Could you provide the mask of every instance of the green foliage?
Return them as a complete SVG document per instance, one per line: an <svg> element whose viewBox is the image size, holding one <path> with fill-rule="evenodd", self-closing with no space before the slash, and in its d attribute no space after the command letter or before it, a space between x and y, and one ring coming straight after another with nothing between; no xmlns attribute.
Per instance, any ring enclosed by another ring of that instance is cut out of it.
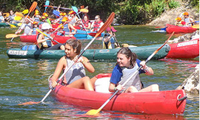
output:
<svg viewBox="0 0 200 120"><path fill-rule="evenodd" d="M199 0L191 0L191 5L198 8L199 11Z"/></svg>
<svg viewBox="0 0 200 120"><path fill-rule="evenodd" d="M83 5L88 6L89 10L88 16L89 14L90 19L94 19L95 15L100 15L102 20L105 21L108 16L111 12L115 12L119 23L128 24L144 24L155 17L158 16L164 12L165 10L175 8L181 5L175 0L48 0L50 1L50 5L54 6L58 6L61 5L61 7L70 8L73 6L79 7ZM9 12L11 9L15 11L22 11L26 9L29 9L32 4L35 0L14 0L16 1L10 0L0 0L1 5L0 6L0 10L2 10L5 12ZM46 1L47 0L37 0L37 1L38 5L38 7L42 10L40 11L44 11L44 5ZM199 7L199 0L190 0L190 5ZM51 13L53 9L49 8L48 7L47 12ZM62 10L60 11L68 12L68 10ZM6 8L1 6L5 5L3 4L6 4Z"/></svg>
<svg viewBox="0 0 200 120"><path fill-rule="evenodd" d="M164 12L165 5L166 5L163 0L153 0L151 4L152 8L152 11L154 15L155 16L159 15L163 12Z"/></svg>
<svg viewBox="0 0 200 120"><path fill-rule="evenodd" d="M179 2L172 0L171 0L168 5L169 5L169 7L170 9L175 8L180 6Z"/></svg>

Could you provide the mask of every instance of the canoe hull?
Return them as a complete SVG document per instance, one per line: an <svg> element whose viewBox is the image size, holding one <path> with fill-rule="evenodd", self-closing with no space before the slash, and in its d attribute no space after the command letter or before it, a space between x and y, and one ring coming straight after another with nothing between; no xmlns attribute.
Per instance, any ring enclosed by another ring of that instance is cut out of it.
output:
<svg viewBox="0 0 200 120"><path fill-rule="evenodd" d="M185 109L186 101L187 100L178 101L177 98L179 96L184 97L186 93L182 90L172 90L170 91L149 92L129 93L124 93L116 96L102 109L104 110L121 111L133 113L157 114L183 114ZM89 91L81 89L71 88L65 87L67 86L58 85L52 93L54 94L52 94L55 98L57 100L61 102L77 106L93 108L93 109L97 109L112 95L109 93L104 93Z"/></svg>
<svg viewBox="0 0 200 120"><path fill-rule="evenodd" d="M170 46L170 50L166 57L167 58L178 58L176 59L181 58L186 59L195 58L199 56L199 38L193 40L177 43L169 44Z"/></svg>
<svg viewBox="0 0 200 120"><path fill-rule="evenodd" d="M7 23L0 23L0 27L11 27L12 25L17 27L19 25L15 24L10 24L10 25Z"/></svg>
<svg viewBox="0 0 200 120"><path fill-rule="evenodd" d="M36 43L37 41L37 35L24 35L20 36L20 41L23 42L27 42ZM71 38L76 39L75 37L71 37L61 36L55 35L54 37L52 34L52 38L53 36L55 41L56 40L58 42L63 44L64 43L69 39ZM54 46L56 43L57 45L57 43L53 41Z"/></svg>
<svg viewBox="0 0 200 120"><path fill-rule="evenodd" d="M7 50L7 54L9 57L10 58L25 58L44 59L59 59L66 54L65 53L63 50L25 50L21 50L21 48L11 48ZM118 51L119 51L119 47L118 49L88 49L84 52L83 56L84 56L91 60L116 60L116 56ZM130 49L137 54L138 58L142 60L145 59L147 59L155 50L159 48L162 44L157 44L159 45L153 45L137 47L131 47ZM154 55L152 59L159 59L163 58L167 55L170 48L169 49L169 45L165 45L156 55Z"/></svg>
<svg viewBox="0 0 200 120"><path fill-rule="evenodd" d="M172 32L177 33L192 33L196 31L197 29L196 28L188 27L182 27L168 24L166 26L166 32L169 34L174 33Z"/></svg>

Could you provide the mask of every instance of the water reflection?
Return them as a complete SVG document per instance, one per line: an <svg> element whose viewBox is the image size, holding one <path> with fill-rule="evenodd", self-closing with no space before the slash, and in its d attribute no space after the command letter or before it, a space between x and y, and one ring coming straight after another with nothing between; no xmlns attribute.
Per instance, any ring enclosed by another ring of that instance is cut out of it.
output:
<svg viewBox="0 0 200 120"><path fill-rule="evenodd" d="M98 116L92 116L86 115L86 111L87 112L92 109L85 108L81 108L76 106L77 107L70 105L64 105L61 103L56 103L58 104L56 105L61 107L58 109L54 109L50 112L53 114L51 119L61 120L65 120L69 118L73 119L77 119L84 120L87 118L88 119L108 120L124 120L128 119L139 120L174 120L185 120L184 116L182 115L171 115L159 114L155 115L145 114L141 114L129 113L113 111L100 111L100 115Z"/></svg>

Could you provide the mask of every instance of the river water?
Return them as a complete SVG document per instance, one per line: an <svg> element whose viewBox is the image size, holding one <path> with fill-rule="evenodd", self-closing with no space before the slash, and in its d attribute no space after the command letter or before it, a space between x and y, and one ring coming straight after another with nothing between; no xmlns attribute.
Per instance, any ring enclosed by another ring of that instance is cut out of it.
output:
<svg viewBox="0 0 200 120"><path fill-rule="evenodd" d="M47 60L39 59L41 60L27 59L9 59L6 53L7 49L11 47L19 47L26 43L20 43L19 38L15 38L11 43L10 39L6 39L5 35L9 33L14 33L17 29L9 28L0 28L0 63L1 67L0 72L0 81L1 85L0 90L0 119L21 119L32 119L36 120L41 119L60 119L58 120L78 119L85 120L90 119L94 119L111 120L132 119L139 120L150 119L165 120L178 119L183 120L181 119L199 120L199 95L188 95L185 111L183 115L152 115L128 113L112 111L101 111L101 116L96 117L92 116L85 116L85 113L91 109L85 108L77 107L70 105L64 104L54 100L51 95L45 100L45 104L40 104L23 106L17 105L24 102L33 101L40 101L48 91L48 83L47 79L54 71L57 64L58 60ZM194 71L194 68L199 62L198 58L190 60L172 59L152 60L148 62L148 66L151 66L154 70L155 75L151 76L140 75L145 86L156 83L160 86L160 90L172 90L177 88L182 82L185 79ZM117 34L117 39L119 43L126 43L138 46L154 44L161 44L165 42L169 36L165 33L152 32L156 28L147 26L116 26ZM96 69L95 73L86 73L90 78L99 73L106 73L111 72L116 62L108 61L99 62L94 60L92 63ZM96 43L91 45L100 44L102 43ZM180 35L176 35L173 37L177 37Z"/></svg>

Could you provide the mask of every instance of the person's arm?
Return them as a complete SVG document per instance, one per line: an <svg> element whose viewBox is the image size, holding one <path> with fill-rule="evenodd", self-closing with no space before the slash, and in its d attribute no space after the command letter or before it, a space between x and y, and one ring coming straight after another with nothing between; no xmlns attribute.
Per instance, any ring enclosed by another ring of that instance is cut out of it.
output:
<svg viewBox="0 0 200 120"><path fill-rule="evenodd" d="M75 34L77 30L78 29L76 29L70 24L68 24L68 29L71 30L75 30L71 33L74 34Z"/></svg>
<svg viewBox="0 0 200 120"><path fill-rule="evenodd" d="M142 66L144 67L142 67L145 72L146 75L153 75L154 73L153 69L152 68L147 66L145 63L145 61L141 61L140 64Z"/></svg>
<svg viewBox="0 0 200 120"><path fill-rule="evenodd" d="M44 42L50 38L48 38L44 39L44 35L42 34L40 34L37 40L37 44L39 44L43 42Z"/></svg>
<svg viewBox="0 0 200 120"><path fill-rule="evenodd" d="M87 29L90 30L91 30L91 23L89 21Z"/></svg>
<svg viewBox="0 0 200 120"><path fill-rule="evenodd" d="M109 91L112 92L116 91L116 89L120 89L119 90L121 89L119 88L116 88L116 86L120 80L121 80L122 72L121 68L117 65L116 65L113 70L112 73L110 80ZM117 86L118 87L120 85Z"/></svg>
<svg viewBox="0 0 200 120"><path fill-rule="evenodd" d="M60 74L65 67L67 63L66 64L66 60L65 56L61 58L58 63L53 75L51 79L52 85L52 87L55 87L58 83L57 82L58 78L60 75Z"/></svg>
<svg viewBox="0 0 200 120"><path fill-rule="evenodd" d="M80 59L80 61L88 71L88 72L93 73L95 72L95 70L93 66L90 62L86 57L82 56Z"/></svg>

